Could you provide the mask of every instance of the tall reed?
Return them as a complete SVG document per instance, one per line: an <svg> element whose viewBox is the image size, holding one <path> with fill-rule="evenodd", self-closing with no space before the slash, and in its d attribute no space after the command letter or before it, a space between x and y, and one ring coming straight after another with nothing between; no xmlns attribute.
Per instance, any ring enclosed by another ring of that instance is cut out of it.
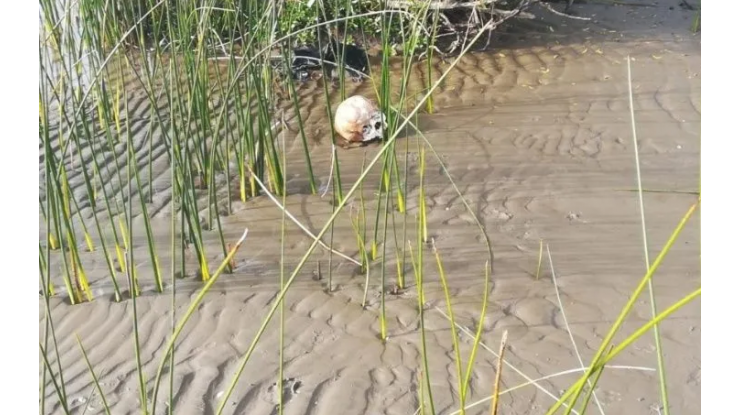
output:
<svg viewBox="0 0 740 415"><path fill-rule="evenodd" d="M643 246L643 252L646 271L649 271L650 265L650 258L648 250L648 240L642 184L642 178L639 154L639 149L636 128L632 86L631 60L628 54L627 59L628 92L634 150L635 154L635 165L636 177L638 188L638 200L640 212ZM658 324L653 331L657 358L659 377L659 383L662 405L666 415L670 415L670 407L668 397L667 383L662 342ZM654 287L651 278L648 282L648 289L652 316L655 318L657 310Z"/></svg>

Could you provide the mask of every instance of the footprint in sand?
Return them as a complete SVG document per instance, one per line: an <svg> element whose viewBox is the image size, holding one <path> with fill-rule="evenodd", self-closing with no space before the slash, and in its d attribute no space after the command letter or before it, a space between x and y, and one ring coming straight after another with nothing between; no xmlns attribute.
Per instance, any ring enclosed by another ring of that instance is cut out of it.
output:
<svg viewBox="0 0 740 415"><path fill-rule="evenodd" d="M282 386L283 405L288 402L298 393L302 385L301 381L294 378L283 379ZM277 382L275 382L266 389L263 394L263 399L268 402L277 406L279 403L280 395L279 395Z"/></svg>

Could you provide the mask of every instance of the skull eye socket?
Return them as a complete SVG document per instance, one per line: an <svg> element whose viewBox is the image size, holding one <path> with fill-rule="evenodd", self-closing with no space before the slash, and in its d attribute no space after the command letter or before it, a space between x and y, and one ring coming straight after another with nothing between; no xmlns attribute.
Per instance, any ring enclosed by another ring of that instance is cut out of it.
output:
<svg viewBox="0 0 740 415"><path fill-rule="evenodd" d="M369 131L369 127L368 125L364 125L362 130L363 134L367 134Z"/></svg>
<svg viewBox="0 0 740 415"><path fill-rule="evenodd" d="M381 128L381 124L380 122L376 122L374 126L376 130L379 130Z"/></svg>

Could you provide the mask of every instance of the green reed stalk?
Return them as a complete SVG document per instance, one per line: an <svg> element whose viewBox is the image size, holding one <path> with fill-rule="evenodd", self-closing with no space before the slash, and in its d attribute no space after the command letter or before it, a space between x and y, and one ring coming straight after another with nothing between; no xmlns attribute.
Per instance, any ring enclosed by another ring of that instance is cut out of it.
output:
<svg viewBox="0 0 740 415"><path fill-rule="evenodd" d="M417 288L419 305L421 338L422 344L422 359L424 363L424 368L429 399L429 406L432 414L436 413L434 406L434 402L431 387L431 381L429 371L427 350L426 349L426 333L424 321L424 305L426 302L423 286L423 280L424 276L423 267L424 267L423 256L424 247L426 240L426 208L424 187L425 187L424 177L425 169L425 152L422 146L420 154L420 161L419 178L420 182L419 203L420 208L419 221L417 227L417 242L418 264Z"/></svg>
<svg viewBox="0 0 740 415"><path fill-rule="evenodd" d="M46 393L47 373L51 373L48 370L46 365L43 365L42 375L40 380L39 391L40 401L39 405L40 411L39 410L40 415L44 415L46 412ZM43 348L48 349L49 328L49 323L47 319L43 322L45 323L43 333L44 343ZM46 290L43 277L43 274L40 274L40 278L43 292ZM51 294L49 292L45 292L44 296L48 296Z"/></svg>
<svg viewBox="0 0 740 415"><path fill-rule="evenodd" d="M461 396L461 400L464 404L467 397L468 387L472 374L473 367L478 348L481 342L481 338L488 304L490 273L490 267L488 263L486 263L485 271L484 288L483 299L481 307L481 312L478 326L474 340L473 346L468 363L465 376L463 380L463 388Z"/></svg>
<svg viewBox="0 0 740 415"><path fill-rule="evenodd" d="M588 404L592 396L595 398L596 397L595 390L595 386L597 385L603 371L606 367L606 365L602 365L597 369L593 379L593 382L589 382L588 390L585 394L585 397L579 412L581 414L585 414ZM609 353L614 347L610 347L608 351Z"/></svg>
<svg viewBox="0 0 740 415"><path fill-rule="evenodd" d="M420 216L417 225L417 257L415 261L414 256L414 251L410 240L408 242L411 260L414 272L417 289L417 299L420 323L419 324L421 341L422 369L424 378L420 389L425 389L429 398L429 404L432 414L437 413L434 409L434 402L431 391L431 379L430 381L428 358L426 344L426 330L424 321L424 308L425 301L423 287L423 245L421 241L421 221Z"/></svg>
<svg viewBox="0 0 740 415"><path fill-rule="evenodd" d="M427 46L427 69L426 86L428 90L431 90L433 71L432 65L433 55L435 48L434 41L436 39L439 21L439 8L435 8L432 29L431 37ZM429 95L427 99L427 112L431 115L434 111L434 102L433 95Z"/></svg>
<svg viewBox="0 0 740 415"><path fill-rule="evenodd" d="M393 221L395 249L396 257L396 284L398 289L400 290L405 288L405 271L406 255L405 244L401 243L399 248L398 236L396 230L395 215L392 216ZM407 215L403 215L402 240L406 239L406 231Z"/></svg>
<svg viewBox="0 0 740 415"><path fill-rule="evenodd" d="M383 252L381 256L381 266L380 285L381 289L380 298L380 335L381 341L386 342L387 338L386 306L385 305L386 283L386 251L387 243L383 243ZM384 227L383 240L387 242L388 216L394 214L389 210L390 200L389 193L385 193L384 221Z"/></svg>
<svg viewBox="0 0 740 415"><path fill-rule="evenodd" d="M153 201L153 197L154 191L153 184L154 180L153 173L153 150L154 134L152 133L153 129L150 127L148 137L148 161L147 165L148 169L148 190L146 194L150 203ZM154 115L152 113L149 123L151 127L155 122ZM144 194L142 192L139 197L143 198Z"/></svg>
<svg viewBox="0 0 740 415"><path fill-rule="evenodd" d="M257 152L258 146L254 131L254 121L250 113L246 117L246 127L245 131L246 135L247 150L246 153L249 157L248 165L250 170L263 177L263 161L261 158L261 153ZM246 99L248 103L251 103L253 99L253 90L252 86L253 78L251 75L251 67L250 69L250 74L246 78ZM258 191L256 186L255 179L250 176L250 186L251 196L256 196ZM242 199L245 200L244 195L244 184L242 181ZM242 168L244 167L242 163Z"/></svg>
<svg viewBox="0 0 740 415"><path fill-rule="evenodd" d="M176 327L176 265L176 247L177 219L179 215L181 225L180 234L180 251L182 262L181 275L185 276L185 270L184 261L185 257L184 228L184 214L182 210L176 214L176 202L178 198L177 189L175 185L175 168L173 164L170 169L171 182L173 183L171 191L172 192L170 213L171 217L171 236L170 240L171 246L171 260L170 264L171 270L171 274L170 278L171 284L171 335L173 335ZM175 358L175 351L174 348L170 354L169 367L169 384L168 405L171 414L174 410L174 380ZM174 153L171 158L174 163Z"/></svg>
<svg viewBox="0 0 740 415"><path fill-rule="evenodd" d="M298 100L297 94L292 76L287 76L287 81L289 89L289 94L291 98L298 125L300 137L302 141L307 168L310 189L312 194L316 194L317 190L314 173L313 174L312 164L303 121ZM283 55L286 66L289 67L290 63L289 63L287 50L286 50L291 43L290 39L283 45Z"/></svg>
<svg viewBox="0 0 740 415"><path fill-rule="evenodd" d="M280 308L279 335L279 357L278 378L277 389L279 394L278 403L278 415L283 415L284 408L283 395L283 384L284 362L285 358L284 354L285 342L285 303L282 302ZM281 224L280 270L279 282L281 291L284 287L285 281L285 254L286 232L286 209L282 209ZM287 172L287 166L286 155L287 151L283 138L282 155L283 171ZM281 190L282 200L282 205L286 207L287 189L287 185L285 181Z"/></svg>
<svg viewBox="0 0 740 415"><path fill-rule="evenodd" d="M224 257L228 255L228 251L223 232L220 215L218 212L216 215L216 222L218 235L222 250L222 253ZM228 264L225 273L231 274L233 271L231 264ZM228 182L226 186L228 188ZM216 203L214 200L214 204Z"/></svg>
<svg viewBox="0 0 740 415"><path fill-rule="evenodd" d="M643 250L646 272L650 267L650 259L648 249L648 242L644 203L642 188L642 180L640 164L638 140L637 136L633 98L632 85L631 60L628 54L627 58L628 92L630 108L632 135L635 154L635 161L636 175L638 190L638 201L640 209L641 227L642 232ZM661 335L657 324L654 328L654 338L658 365L659 379L659 386L661 395L662 405L666 415L670 415L670 409L668 397L667 382ZM651 311L653 318L657 315L657 307L652 279L648 280L648 287Z"/></svg>
<svg viewBox="0 0 740 415"><path fill-rule="evenodd" d="M380 109L388 120L388 130L393 131L396 125L394 116L388 110L392 96L391 90L392 86L390 71L390 62L391 50L389 29L393 21L394 15L381 17L381 38L382 50L381 73L381 81L379 103ZM380 176L379 193L390 191L389 162L390 154L395 154L395 146L392 145L389 152L384 153L383 167ZM372 260L377 259L377 248L379 227L380 203L380 198L378 198L374 231L373 244L373 251ZM405 34L402 29L401 34ZM384 130L384 135L388 134Z"/></svg>
<svg viewBox="0 0 740 415"><path fill-rule="evenodd" d="M208 196L208 217L207 221L208 225L208 229L213 229L213 224L214 220L219 222L218 227L220 231L220 223L218 209L216 186L216 167L220 161L223 166L223 159L219 160L219 132L213 131L207 131L211 138L211 145L208 154L209 163L205 173ZM210 95L206 100L204 108L201 108L201 111L205 112L202 117L210 120L210 111L208 107L208 102L210 102ZM224 256L226 250L223 244Z"/></svg>
<svg viewBox="0 0 740 415"><path fill-rule="evenodd" d="M40 291L46 290L49 295L53 297L54 293L53 284L48 285L44 285L43 280L43 276L46 275L47 270L48 266L41 243L39 242L38 248L39 250L39 273L41 284L42 282ZM43 220L46 221L46 219Z"/></svg>
<svg viewBox="0 0 740 415"><path fill-rule="evenodd" d="M425 243L428 241L428 235L426 215L426 201L424 188L423 183L423 176L426 168L425 163L425 148L419 145L419 141L417 137L417 146L419 146L420 161L420 165L419 169L420 173L420 178L419 197L420 223L421 241Z"/></svg>
<svg viewBox="0 0 740 415"><path fill-rule="evenodd" d="M362 250L363 254L362 261L364 267L369 267L369 261L367 251L367 219L365 203L364 188L364 182L360 184L359 192L360 202L360 211L358 214L358 222L361 217L362 228L362 232L359 236L362 242ZM363 152L363 160L361 166L361 171L364 171L366 164L366 160L367 152Z"/></svg>
<svg viewBox="0 0 740 415"><path fill-rule="evenodd" d="M133 325L133 334L135 357L139 383L139 395L142 412L143 415L147 415L147 397L140 351L140 345L138 323L137 303L136 299L139 295L138 288L138 282L135 271L136 267L134 259L133 232L133 217L132 186L131 182L133 178L135 158L132 141L130 137L130 130L127 117L127 125L126 129L128 138L127 145L127 195L128 199L127 220L127 245L128 255L125 269L128 278L132 303ZM128 107L125 112L128 114ZM124 100L128 103L128 98Z"/></svg>
<svg viewBox="0 0 740 415"><path fill-rule="evenodd" d="M375 219L373 229L373 238L371 250L371 259L375 261L378 257L377 247L379 239L378 234L380 231L380 218L382 195L386 192L384 189L384 172L386 171L388 162L388 153L393 150L390 147L389 150L383 153L384 154L383 167L379 178L378 189L378 196L376 200Z"/></svg>
<svg viewBox="0 0 740 415"><path fill-rule="evenodd" d="M186 208L191 242L194 244L200 267L200 274L203 281L207 281L210 278L208 269L208 265L205 253L205 248L203 244L202 232L197 201L197 197L195 193L194 176L192 169L192 162L190 154L188 142L186 141L185 153L186 157L183 175L186 185L184 195L183 208Z"/></svg>
<svg viewBox="0 0 740 415"><path fill-rule="evenodd" d="M234 151L232 147L234 140L234 131L231 129L227 129L225 143L226 148L224 157L222 155L222 163L224 167L227 184L226 183L227 213L229 215L233 212L232 205L232 191L230 183L232 175L231 172L231 155ZM219 81L218 84L221 90L221 95L224 101L224 105L227 105L227 98L224 93L223 88L223 82ZM220 230L220 218L219 220L219 235L223 242L223 234ZM223 255L227 255L225 251Z"/></svg>
<svg viewBox="0 0 740 415"><path fill-rule="evenodd" d="M408 186L409 181L408 177L409 155L409 150L410 140L405 140L404 157L404 175L403 184L404 200L407 198ZM402 261L400 269L399 267L398 279L399 287L404 289L405 285L405 273L406 253L405 244L401 243L402 251ZM407 234L407 228L408 220L407 215L403 214L402 237L402 241L406 240ZM395 246L399 246L397 242Z"/></svg>
<svg viewBox="0 0 740 415"><path fill-rule="evenodd" d="M458 394L462 399L464 387L463 383L462 362L458 340L457 327L455 323L455 319L445 271L438 251L434 239L432 239L432 246L439 272L444 293L446 306L451 322L451 333L453 345L453 349L458 379ZM460 414L465 415L465 403L461 398L460 405Z"/></svg>
<svg viewBox="0 0 740 415"><path fill-rule="evenodd" d="M340 169L339 168L339 160L336 148L337 144L337 137L334 128L329 128L332 146L332 150L334 163L333 168L334 174L332 178L334 181L334 190L332 197L337 200L343 199L343 194ZM326 103L325 109L326 109L329 125L333 126L333 116L330 97L327 82L323 82L323 90ZM323 50L320 32L317 27L317 37L319 50ZM322 64L322 75L324 80L329 79L326 72L326 66Z"/></svg>
<svg viewBox="0 0 740 415"><path fill-rule="evenodd" d="M357 240L362 264L361 271L365 273L365 281L362 301L360 306L364 309L366 305L367 296L370 282L370 265L367 259L367 255L365 246L363 241L361 237L361 233L358 225L352 217L351 209L350 212L350 221ZM359 221L359 213L358 215L358 223Z"/></svg>
<svg viewBox="0 0 740 415"><path fill-rule="evenodd" d="M245 165L247 154L247 148L246 146L248 141L247 136L249 133L248 121L252 118L247 115L241 99L237 98L235 101L236 123L236 131L238 131L238 135L236 138L235 150L239 184L239 194L241 202L245 202L247 198L246 185L247 179ZM229 64L230 77L233 77L234 65L234 58L232 57ZM239 87L237 90L237 96L245 95ZM249 100L249 96L245 99Z"/></svg>
<svg viewBox="0 0 740 415"><path fill-rule="evenodd" d="M361 272L366 272L368 279L369 277L369 261L367 257L367 250L363 236L363 234L360 229L360 220L361 214L359 211L356 219L352 216L352 207L348 213L348 214L357 245L361 263L360 268ZM366 278L365 290L365 294L362 302L362 306L365 307L365 301L367 292L368 282Z"/></svg>
<svg viewBox="0 0 740 415"><path fill-rule="evenodd" d="M543 240L541 237L539 245L539 251L538 262L535 279L539 280L543 255Z"/></svg>
<svg viewBox="0 0 740 415"><path fill-rule="evenodd" d="M86 364L89 372L93 380L96 389L101 398L104 410L107 415L111 415L110 409L101 386L99 382L98 378L90 362L87 354L85 350L79 337L80 336L75 335L76 339Z"/></svg>
<svg viewBox="0 0 740 415"><path fill-rule="evenodd" d="M393 157L392 174L396 179L396 200L397 208L399 213L406 213L406 203L405 201L407 196L406 191L406 187L407 181L401 182L398 164L398 161L396 157L396 148L394 144L393 151Z"/></svg>
<svg viewBox="0 0 740 415"><path fill-rule="evenodd" d="M332 250L333 252L334 232L334 224L332 223L330 230L329 251L328 272L327 285L328 292L333 292L334 288L332 281L334 267L333 266L333 260L334 256ZM333 193L331 202L332 206L332 212L336 212L336 200ZM361 265L365 263L365 261L361 261ZM337 182L332 181L332 185L333 184ZM363 302L364 305L364 299Z"/></svg>
<svg viewBox="0 0 740 415"><path fill-rule="evenodd" d="M424 371L422 368L422 372L419 375L417 382L419 386L418 388L419 392L419 397L418 397L420 405L418 411L420 415L424 415L426 413L425 408L425 389L423 385L424 381L423 382L424 376Z"/></svg>

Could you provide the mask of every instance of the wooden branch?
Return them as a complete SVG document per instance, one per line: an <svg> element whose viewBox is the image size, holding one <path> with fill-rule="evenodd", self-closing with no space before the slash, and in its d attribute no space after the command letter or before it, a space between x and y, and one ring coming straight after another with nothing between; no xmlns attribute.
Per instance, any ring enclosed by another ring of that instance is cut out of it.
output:
<svg viewBox="0 0 740 415"><path fill-rule="evenodd" d="M559 16L576 20L581 20L590 21L591 19L592 18L576 16L560 12L554 9L550 4L544 3L539 2L540 7L541 6L552 13Z"/></svg>
<svg viewBox="0 0 740 415"><path fill-rule="evenodd" d="M513 17L518 17L531 18L534 16L521 12L533 3L538 3L540 0L522 1L522 6L512 10L498 9L494 5L501 0L437 0L429 3L428 10L449 10L470 9L475 12L477 10L486 13L499 16L503 19L507 19ZM418 4L419 0L394 0L388 2L388 7L394 9L407 9ZM489 6L485 8L482 6Z"/></svg>
<svg viewBox="0 0 740 415"><path fill-rule="evenodd" d="M440 0L438 1L431 2L427 5L429 10L448 10L468 8L469 9L474 9L480 6L487 6L497 2L500 0L473 0L467 1L445 0ZM415 5L419 5L419 1L399 0L389 1L388 6L392 8L407 9Z"/></svg>

